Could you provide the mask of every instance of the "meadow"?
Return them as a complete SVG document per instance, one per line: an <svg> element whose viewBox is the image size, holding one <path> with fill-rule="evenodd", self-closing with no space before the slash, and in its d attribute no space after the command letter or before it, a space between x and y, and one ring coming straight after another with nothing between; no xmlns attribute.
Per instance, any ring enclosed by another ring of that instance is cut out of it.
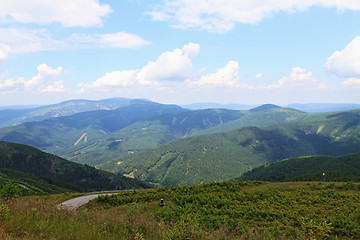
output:
<svg viewBox="0 0 360 240"><path fill-rule="evenodd" d="M57 204L80 194L70 193L53 195L16 197L8 200L2 200L0 234L0 239L357 239L360 235L360 184L354 183L289 182L273 183L254 181L226 181L215 183L176 187L165 187L153 189L147 189L101 197L75 211L63 209L58 209ZM165 199L166 207L160 207L159 203L161 198Z"/></svg>

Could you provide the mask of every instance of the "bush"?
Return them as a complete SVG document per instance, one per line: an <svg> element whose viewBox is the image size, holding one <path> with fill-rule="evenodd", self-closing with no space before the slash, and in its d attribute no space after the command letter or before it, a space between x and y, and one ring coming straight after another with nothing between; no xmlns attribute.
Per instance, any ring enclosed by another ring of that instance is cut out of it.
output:
<svg viewBox="0 0 360 240"><path fill-rule="evenodd" d="M8 181L1 189L0 192L0 196L6 199L10 199L15 197L21 194L21 190L19 186L13 182L12 181Z"/></svg>
<svg viewBox="0 0 360 240"><path fill-rule="evenodd" d="M9 215L10 211L10 210L7 205L3 204L5 203L0 203L0 222L7 219Z"/></svg>

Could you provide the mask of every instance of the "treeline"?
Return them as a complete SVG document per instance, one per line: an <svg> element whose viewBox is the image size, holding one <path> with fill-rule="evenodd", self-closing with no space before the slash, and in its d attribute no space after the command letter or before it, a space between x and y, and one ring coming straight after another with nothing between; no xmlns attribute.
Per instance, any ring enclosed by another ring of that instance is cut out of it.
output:
<svg viewBox="0 0 360 240"><path fill-rule="evenodd" d="M347 182L349 181L360 182L360 153L356 153L338 157L324 156L310 156L286 159L269 165L263 165L243 174L238 180L253 180L270 181L274 182L279 181L323 181L324 177L323 173L325 173L325 181L336 182Z"/></svg>

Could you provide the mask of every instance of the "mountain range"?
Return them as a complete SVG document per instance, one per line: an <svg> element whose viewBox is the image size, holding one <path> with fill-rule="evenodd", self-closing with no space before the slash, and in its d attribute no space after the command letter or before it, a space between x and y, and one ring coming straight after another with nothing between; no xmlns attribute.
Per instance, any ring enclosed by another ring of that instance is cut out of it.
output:
<svg viewBox="0 0 360 240"><path fill-rule="evenodd" d="M176 140L152 149L124 156L104 164L98 167L107 170L134 176L143 180L163 185L193 184L216 181L234 178L253 168L261 165L275 162L286 158L313 155L325 155L336 156L360 152L360 110L353 110L344 112L323 114L313 119L268 126L264 128L252 127L245 127L228 132L197 136Z"/></svg>
<svg viewBox="0 0 360 240"><path fill-rule="evenodd" d="M123 175L160 185L177 185L219 181L238 177L252 169L265 164L270 164L288 158L313 155L322 155L337 156L360 152L360 110L354 110L319 113L311 113L292 108L284 108L270 103L245 110L236 110L217 108L191 110L175 105L162 104L142 99L113 98L98 101L76 100L36 108L0 110L0 124L7 127L0 128L0 141L29 145L44 151L78 163L93 165L101 169L113 172L114 176ZM91 183L77 187L93 189ZM342 105L336 107L350 107L350 105ZM33 164L39 168L42 166Z"/></svg>
<svg viewBox="0 0 360 240"><path fill-rule="evenodd" d="M56 104L41 106L18 106L0 107L0 127L3 127L15 125L26 122L38 121L51 118L72 115L76 113L99 110L113 110L120 107L125 106L131 103L134 99L118 98L113 98L96 101L78 99L80 100L71 100L63 102Z"/></svg>

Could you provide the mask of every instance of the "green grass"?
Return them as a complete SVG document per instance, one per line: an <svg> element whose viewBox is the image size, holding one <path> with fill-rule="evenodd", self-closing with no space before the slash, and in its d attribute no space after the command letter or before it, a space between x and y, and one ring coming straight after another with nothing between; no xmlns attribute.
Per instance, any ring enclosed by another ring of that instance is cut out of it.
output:
<svg viewBox="0 0 360 240"><path fill-rule="evenodd" d="M275 183L228 181L226 182L178 187L166 187L155 189L143 190L100 198L74 212L57 208L57 204L76 195L67 194L43 196L21 197L5 203L10 210L10 214L0 223L0 239L7 239L357 239L360 233L360 184L348 183L325 184L316 182L310 183ZM160 207L159 203L160 198L165 198L166 207Z"/></svg>

